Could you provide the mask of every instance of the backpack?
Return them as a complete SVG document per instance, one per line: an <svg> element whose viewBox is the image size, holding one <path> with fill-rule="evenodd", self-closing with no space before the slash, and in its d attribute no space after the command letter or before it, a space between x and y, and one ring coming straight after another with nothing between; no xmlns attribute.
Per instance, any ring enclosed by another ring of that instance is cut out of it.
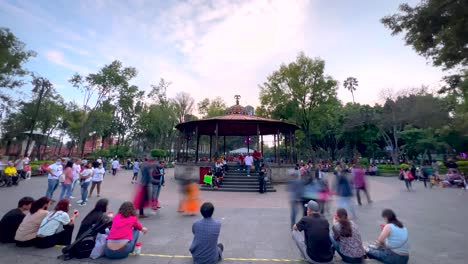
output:
<svg viewBox="0 0 468 264"><path fill-rule="evenodd" d="M92 251L95 246L95 241L94 237L90 236L85 238L76 244L74 248L72 250L72 254L74 258L78 259L89 258Z"/></svg>

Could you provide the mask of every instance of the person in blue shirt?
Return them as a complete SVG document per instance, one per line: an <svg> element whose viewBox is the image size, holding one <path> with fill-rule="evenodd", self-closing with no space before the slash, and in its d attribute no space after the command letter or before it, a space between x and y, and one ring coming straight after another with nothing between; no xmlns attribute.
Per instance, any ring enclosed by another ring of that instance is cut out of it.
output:
<svg viewBox="0 0 468 264"><path fill-rule="evenodd" d="M133 173L132 184L137 182L138 175L140 171L140 163L139 165L138 159L135 159L135 160L133 164Z"/></svg>
<svg viewBox="0 0 468 264"><path fill-rule="evenodd" d="M214 207L212 203L207 202L202 205L200 210L203 217L203 219L197 221L193 224L192 229L192 233L194 234L194 238L190 247L190 251L192 255L193 261L194 264L213 264L218 262L222 260L222 253L225 247L220 242L218 245L218 240L220 232L221 227L221 223L218 221L213 219L212 216L214 211Z"/></svg>

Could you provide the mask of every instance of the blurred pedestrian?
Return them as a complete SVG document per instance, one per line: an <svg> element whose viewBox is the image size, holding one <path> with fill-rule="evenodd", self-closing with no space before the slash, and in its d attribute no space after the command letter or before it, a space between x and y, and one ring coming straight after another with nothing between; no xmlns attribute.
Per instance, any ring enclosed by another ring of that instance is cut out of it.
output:
<svg viewBox="0 0 468 264"><path fill-rule="evenodd" d="M355 212L354 207L352 200L352 198L353 194L351 185L349 181L345 172L341 171L338 175L337 183L337 187L338 205L339 208L343 208L350 212L353 219L357 217Z"/></svg>
<svg viewBox="0 0 468 264"><path fill-rule="evenodd" d="M133 164L133 171L132 184L137 183L138 174L140 173L140 165L138 161L138 159L135 159L134 163Z"/></svg>
<svg viewBox="0 0 468 264"><path fill-rule="evenodd" d="M291 178L288 182L287 188L289 192L289 199L291 211L290 214L290 220L291 228L296 222L296 217L298 213L298 205L300 209L301 208L304 207L303 203L303 199L304 185L301 179L300 180L300 175L298 166L296 166L296 168L290 174Z"/></svg>
<svg viewBox="0 0 468 264"><path fill-rule="evenodd" d="M360 191L362 191L365 193L367 200L369 204L372 203L368 192L368 188L366 179L366 175L365 170L362 165L358 164L356 164L351 170L351 174L352 172L354 186L356 190L356 195L358 203L361 207L362 203L361 202Z"/></svg>

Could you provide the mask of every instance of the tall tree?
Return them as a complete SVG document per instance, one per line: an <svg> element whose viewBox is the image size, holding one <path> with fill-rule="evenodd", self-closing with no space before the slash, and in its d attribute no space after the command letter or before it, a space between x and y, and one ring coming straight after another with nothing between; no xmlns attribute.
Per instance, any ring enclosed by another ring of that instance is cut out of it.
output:
<svg viewBox="0 0 468 264"><path fill-rule="evenodd" d="M304 148L311 150L314 131L320 122L320 118L332 109L328 105L338 103L336 96L337 88L337 81L324 73L325 67L325 62L320 59L314 59L307 57L304 53L300 53L294 62L287 64L282 64L278 70L269 75L266 82L260 86L260 103L259 112L264 115L292 121L299 125L304 135Z"/></svg>
<svg viewBox="0 0 468 264"><path fill-rule="evenodd" d="M198 108L198 112L205 118L219 116L225 114L227 107L226 103L224 101L221 97L215 97L217 98L211 100L208 98L206 98L201 101L197 104Z"/></svg>
<svg viewBox="0 0 468 264"><path fill-rule="evenodd" d="M74 86L84 92L85 96L83 110L84 108L84 116L81 127L79 139L81 156L84 156L84 148L86 140L89 136L89 127L95 113L95 110L104 102L110 98L112 98L117 95L120 90L126 87L129 87L129 81L137 76L137 70L133 67L124 67L120 61L114 61L110 64L105 66L96 73L88 74L86 77L76 74L69 80Z"/></svg>
<svg viewBox="0 0 468 264"><path fill-rule="evenodd" d="M173 100L178 122L181 123L186 121L186 116L192 114L195 102L195 101L192 96L188 93L184 92L180 92L178 93L177 93Z"/></svg>
<svg viewBox="0 0 468 264"><path fill-rule="evenodd" d="M8 112L13 102L11 96L8 92L16 88L21 87L24 83L23 77L30 73L24 68L24 64L32 57L33 57L37 54L33 51L25 49L25 44L18 39L8 28L0 28L0 118L3 118L4 113Z"/></svg>
<svg viewBox="0 0 468 264"><path fill-rule="evenodd" d="M343 84L345 89L346 89L351 92L353 101L354 104L355 102L354 95L354 91L356 91L356 87L358 86L358 80L354 77L348 77L344 82Z"/></svg>

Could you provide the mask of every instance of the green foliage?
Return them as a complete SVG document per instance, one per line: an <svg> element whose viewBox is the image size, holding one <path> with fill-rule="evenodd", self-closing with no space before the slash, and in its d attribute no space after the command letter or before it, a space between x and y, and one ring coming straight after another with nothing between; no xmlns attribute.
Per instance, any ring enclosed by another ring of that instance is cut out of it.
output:
<svg viewBox="0 0 468 264"><path fill-rule="evenodd" d="M151 151L151 156L155 158L162 158L167 156L167 151L166 151L162 149L154 149L152 150Z"/></svg>
<svg viewBox="0 0 468 264"><path fill-rule="evenodd" d="M367 158L360 158L359 160L359 164L364 165L369 165L369 159Z"/></svg>
<svg viewBox="0 0 468 264"><path fill-rule="evenodd" d="M206 118L224 115L226 111L227 107L226 103L224 101L221 97L216 97L215 99L211 100L208 98L203 99L203 100L198 103L198 112L203 115L204 118Z"/></svg>
<svg viewBox="0 0 468 264"><path fill-rule="evenodd" d="M461 159L460 161L456 161L456 164L459 166L464 166L462 167L468 166L468 160L464 160L462 161Z"/></svg>
<svg viewBox="0 0 468 264"><path fill-rule="evenodd" d="M134 155L129 146L112 146L106 149L99 149L92 153L87 155L87 158L95 159L100 157L105 158L112 158L117 156L119 158L129 158L134 157Z"/></svg>

